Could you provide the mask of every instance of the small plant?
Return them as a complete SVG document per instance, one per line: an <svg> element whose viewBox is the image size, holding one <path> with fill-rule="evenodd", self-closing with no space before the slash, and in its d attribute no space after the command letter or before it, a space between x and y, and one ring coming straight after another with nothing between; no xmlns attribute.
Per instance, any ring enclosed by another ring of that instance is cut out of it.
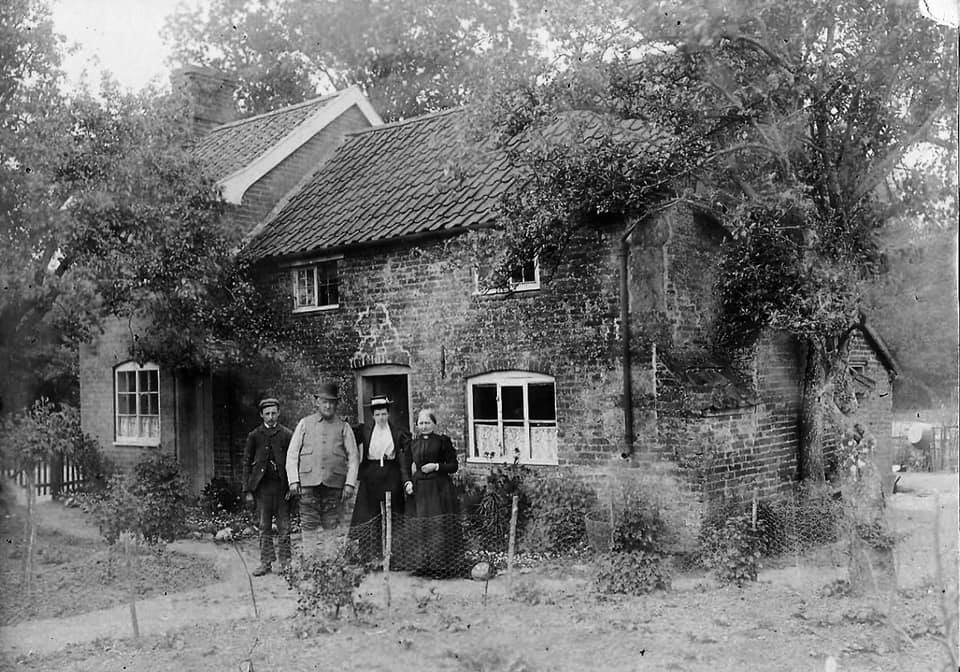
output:
<svg viewBox="0 0 960 672"><path fill-rule="evenodd" d="M618 594L641 595L660 589L669 590L671 586L671 579L669 567L663 556L658 553L642 551L614 552L602 555L597 558L597 571L595 584L598 591L607 594Z"/></svg>
<svg viewBox="0 0 960 672"><path fill-rule="evenodd" d="M301 562L295 562L285 576L290 586L298 592L298 612L310 618L328 615L338 618L342 607L349 606L356 619L358 606L355 594L362 581L372 570L372 565L364 562L361 558L357 541L350 541L340 546L333 556L319 554L306 557Z"/></svg>
<svg viewBox="0 0 960 672"><path fill-rule="evenodd" d="M531 474L529 469L516 462L510 466L496 466L487 477L477 509L477 515L471 519L473 523L467 533L474 538L474 542L481 550L496 551L506 550L508 543L513 494L518 496L517 538L521 538L529 517L530 501L525 485Z"/></svg>
<svg viewBox="0 0 960 672"><path fill-rule="evenodd" d="M243 499L239 487L222 477L215 477L205 485L200 497L200 504L203 509L212 514L221 512L230 513L235 513L242 509Z"/></svg>
<svg viewBox="0 0 960 672"><path fill-rule="evenodd" d="M549 477L545 478L532 479L529 486L531 503L530 520L525 541L527 547L548 553L559 554L568 552L583 545L586 537L585 515L594 497L593 492L579 481Z"/></svg>
<svg viewBox="0 0 960 672"><path fill-rule="evenodd" d="M131 475L117 475L111 479L103 495L94 507L94 514L102 534L109 543L114 544L122 532L128 531L138 535L148 542L163 540L171 541L181 532L185 520L187 495L186 485L175 457L155 456L138 464Z"/></svg>
<svg viewBox="0 0 960 672"><path fill-rule="evenodd" d="M766 545L763 530L759 524L754 528L751 512L728 515L722 520L715 515L705 520L701 528L700 541L701 560L704 566L714 571L715 575L720 582L726 584L734 583L740 587L748 581L756 581L763 549Z"/></svg>

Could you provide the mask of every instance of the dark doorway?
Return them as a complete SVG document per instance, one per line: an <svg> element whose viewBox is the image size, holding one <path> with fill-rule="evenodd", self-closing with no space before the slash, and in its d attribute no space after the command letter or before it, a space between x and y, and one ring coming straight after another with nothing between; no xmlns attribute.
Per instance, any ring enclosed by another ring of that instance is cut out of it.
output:
<svg viewBox="0 0 960 672"><path fill-rule="evenodd" d="M411 430L408 390L408 376L404 374L372 374L361 373L358 388L360 395L361 416L364 423L373 425L372 413L369 407L370 399L374 396L387 396L393 403L390 413L391 421L397 426Z"/></svg>

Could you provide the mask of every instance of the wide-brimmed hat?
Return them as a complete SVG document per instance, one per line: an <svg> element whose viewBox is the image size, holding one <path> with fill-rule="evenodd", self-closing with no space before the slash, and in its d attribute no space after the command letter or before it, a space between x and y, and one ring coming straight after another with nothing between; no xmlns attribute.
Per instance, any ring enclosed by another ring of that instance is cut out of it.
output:
<svg viewBox="0 0 960 672"><path fill-rule="evenodd" d="M272 406L276 406L279 410L280 403L278 399L274 398L264 398L258 402L258 407L261 411L266 408Z"/></svg>
<svg viewBox="0 0 960 672"><path fill-rule="evenodd" d="M339 389L337 383L324 383L319 386L318 390L314 395L315 399L338 400L339 398Z"/></svg>
<svg viewBox="0 0 960 672"><path fill-rule="evenodd" d="M371 398L371 399L368 405L371 409L373 411L381 409L389 408L393 403L389 398L383 395L379 395Z"/></svg>

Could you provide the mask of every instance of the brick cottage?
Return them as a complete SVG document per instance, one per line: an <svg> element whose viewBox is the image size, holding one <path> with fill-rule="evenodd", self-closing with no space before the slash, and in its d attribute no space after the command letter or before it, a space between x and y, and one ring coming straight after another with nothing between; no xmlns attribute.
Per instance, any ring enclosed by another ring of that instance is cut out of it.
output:
<svg viewBox="0 0 960 672"><path fill-rule="evenodd" d="M409 426L417 409L428 404L437 410L442 431L452 436L465 467L473 473L516 459L539 470L593 481L613 472L652 480L674 507L678 524L692 536L704 507L716 497L757 489L764 497L788 493L796 480L803 351L789 335L768 333L752 351L719 361L713 345L714 281L725 228L708 216L677 206L649 221L600 220L580 231L557 266L543 267L533 258L513 275L511 292L484 290L471 231L490 224L500 198L519 179L502 154L483 154L464 172L452 163L461 145L461 112L450 111L348 133L309 177L258 224L242 253L255 263L264 291L290 309L286 317L305 335L305 361L273 371L213 372L202 379L214 388L192 417L206 423L203 436L180 441L183 409L164 410L164 381L160 379L161 448L174 448L199 485L214 474L237 480L243 435L256 423L256 396L285 390L282 378L295 375L341 383L341 414L352 422L364 421L365 405L375 393L394 398L396 420ZM855 334L851 360L857 415L882 442L890 436L891 382L897 367L877 335L865 326ZM117 432L121 372L101 343L83 363L85 428L122 450ZM284 398L286 408L306 412L310 403L305 390L298 399ZM190 451L214 456L201 473Z"/></svg>
<svg viewBox="0 0 960 672"><path fill-rule="evenodd" d="M108 320L98 338L81 348L79 366L82 428L98 440L107 455L124 468L129 468L147 455L160 451L177 456L190 478L193 490L197 492L215 475L240 473L232 447L236 438L230 435L229 409L239 405L231 399L235 391L229 372L171 370L150 362L135 362L131 357L132 347L144 325L144 320ZM172 84L190 101L196 154L221 189L230 224L243 234L251 232L340 145L347 133L383 122L358 89L353 88L235 122L234 83L216 71L192 66L173 73Z"/></svg>

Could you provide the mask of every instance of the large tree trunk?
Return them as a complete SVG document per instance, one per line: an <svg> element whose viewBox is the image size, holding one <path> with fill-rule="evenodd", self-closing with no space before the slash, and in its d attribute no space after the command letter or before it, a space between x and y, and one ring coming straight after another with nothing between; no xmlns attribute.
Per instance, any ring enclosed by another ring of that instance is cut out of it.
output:
<svg viewBox="0 0 960 672"><path fill-rule="evenodd" d="M825 481L823 448L824 438L824 404L823 395L827 388L826 384L827 374L824 357L823 346L814 339L808 339L807 344L806 364L802 391L800 441L798 455L800 480L804 481L821 482Z"/></svg>

